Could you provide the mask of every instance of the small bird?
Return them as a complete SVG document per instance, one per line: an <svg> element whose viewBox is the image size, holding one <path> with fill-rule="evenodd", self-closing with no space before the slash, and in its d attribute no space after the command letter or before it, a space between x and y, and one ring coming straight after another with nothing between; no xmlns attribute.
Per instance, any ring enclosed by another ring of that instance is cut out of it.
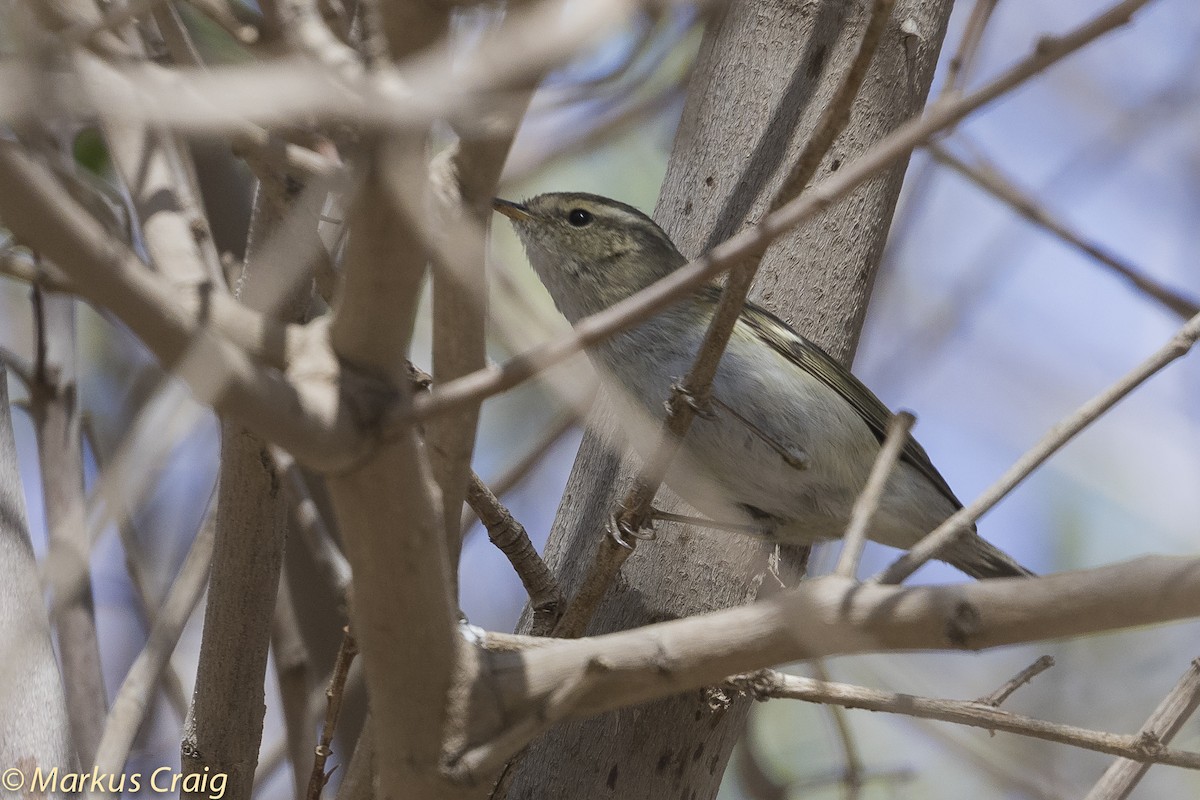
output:
<svg viewBox="0 0 1200 800"><path fill-rule="evenodd" d="M703 491L673 468L665 480L681 497L717 521L734 513L780 543L803 544L841 537L881 446L891 414L884 404L843 366L771 313L748 301L734 329L712 385L711 413L696 417L684 442L685 463L721 491ZM520 203L496 199L493 208L510 219L532 265L561 313L572 323L603 310L670 274L688 262L661 228L646 215L625 203L586 193L546 193ZM615 377L644 410L661 421L671 388L691 367L720 297L720 287L711 283L642 323L589 349L588 354L597 367ZM907 550L962 506L920 445L909 436L887 484L868 534L874 541ZM974 578L1033 575L971 530L940 555L942 559Z"/></svg>

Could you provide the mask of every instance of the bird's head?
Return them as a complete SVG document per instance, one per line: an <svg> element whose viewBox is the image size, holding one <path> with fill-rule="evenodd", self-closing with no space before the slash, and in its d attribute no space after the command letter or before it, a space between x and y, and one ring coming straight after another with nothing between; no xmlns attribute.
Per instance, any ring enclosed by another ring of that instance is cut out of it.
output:
<svg viewBox="0 0 1200 800"><path fill-rule="evenodd" d="M686 261L662 229L646 215L629 205L596 195L581 193L545 193L520 203L499 199L493 200L493 208L510 219L532 265L562 313L571 321L604 309L646 287L683 265Z"/></svg>

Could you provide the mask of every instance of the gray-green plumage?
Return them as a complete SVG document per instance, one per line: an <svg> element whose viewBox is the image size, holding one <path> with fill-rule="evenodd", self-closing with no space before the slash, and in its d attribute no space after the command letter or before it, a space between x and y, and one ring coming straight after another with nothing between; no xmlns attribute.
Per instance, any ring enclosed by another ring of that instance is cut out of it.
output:
<svg viewBox="0 0 1200 800"><path fill-rule="evenodd" d="M667 482L689 502L715 519L730 521L731 513L746 515L779 541L798 543L841 537L877 453L891 415L886 406L845 368L769 312L748 302L729 341L712 386L713 416L695 420L685 441L683 460L667 475ZM496 200L495 207L511 219L533 266L558 307L571 322L604 309L650 285L687 262L655 222L631 206L591 194L551 192L519 204ZM706 286L649 320L594 347L588 353L599 368L615 377L642 410L660 419L670 388L691 366L719 297L719 287ZM884 544L907 549L962 506L920 445L910 436L894 469L868 535ZM943 555L943 559L976 578L1032 574L971 531Z"/></svg>

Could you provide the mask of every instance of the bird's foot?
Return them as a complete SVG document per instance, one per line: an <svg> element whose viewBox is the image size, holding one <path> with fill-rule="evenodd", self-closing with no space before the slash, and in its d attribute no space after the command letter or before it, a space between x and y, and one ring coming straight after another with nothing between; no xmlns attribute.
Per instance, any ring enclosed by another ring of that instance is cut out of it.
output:
<svg viewBox="0 0 1200 800"><path fill-rule="evenodd" d="M624 548L633 550L634 546L633 540L652 541L657 538L657 534L653 527L653 515L640 527L630 522L624 514L619 515L615 514L610 514L606 529L607 535L618 545Z"/></svg>
<svg viewBox="0 0 1200 800"><path fill-rule="evenodd" d="M716 414L712 407L710 393L705 393L704 397L699 397L681 384L677 382L671 385L672 397L664 404L669 415L675 413L675 405L677 401L682 401L699 418L710 421L716 419Z"/></svg>

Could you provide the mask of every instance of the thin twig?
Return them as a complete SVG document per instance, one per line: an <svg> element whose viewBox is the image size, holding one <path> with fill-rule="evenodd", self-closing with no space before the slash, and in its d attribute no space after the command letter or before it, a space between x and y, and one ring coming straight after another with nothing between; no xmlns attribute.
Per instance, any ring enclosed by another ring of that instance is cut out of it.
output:
<svg viewBox="0 0 1200 800"><path fill-rule="evenodd" d="M999 0L976 0L969 17L957 49L948 64L946 79L941 91L943 95L959 92L974 61L988 23Z"/></svg>
<svg viewBox="0 0 1200 800"><path fill-rule="evenodd" d="M356 641L347 626L343 631L343 637L329 686L326 692L327 709L320 739L316 748L311 776L307 787L306 800L319 800L322 790L332 773L325 773L325 765L332 752L331 747L345 692L346 681L350 671L350 667L358 651Z"/></svg>
<svg viewBox="0 0 1200 800"><path fill-rule="evenodd" d="M208 578L215 536L213 508L211 503L209 510L174 581L165 598L148 634L146 645L131 666L112 703L94 763L103 774L120 774L135 737L151 705L153 694L186 624L199 602Z"/></svg>
<svg viewBox="0 0 1200 800"><path fill-rule="evenodd" d="M488 531L490 541L507 557L529 595L534 618L534 636L542 636L554 628L563 607L562 593L551 571L534 548L526 530L475 472L470 470L466 501ZM432 376L409 361L407 368L415 391L422 392L429 389L433 383Z"/></svg>
<svg viewBox="0 0 1200 800"><path fill-rule="evenodd" d="M864 783L863 775L864 769L861 755L843 708L830 704L825 707L833 722L843 754L845 764L840 773L839 780L847 790L847 800L856 800ZM824 683L830 683L829 676L823 661L818 659L813 661L812 666L818 680Z"/></svg>
<svg viewBox="0 0 1200 800"><path fill-rule="evenodd" d="M311 688L310 654L299 627L299 622L286 567L281 571L270 635L270 650L276 674L284 727L283 737L292 771L293 790L297 798L307 784L308 774L305 765L313 746L314 727L310 726L308 713Z"/></svg>
<svg viewBox="0 0 1200 800"><path fill-rule="evenodd" d="M33 361L0 344L0 360L8 371L28 389L32 386L35 380Z"/></svg>
<svg viewBox="0 0 1200 800"><path fill-rule="evenodd" d="M45 292L35 285L32 292L34 348L32 382L28 385L31 416L34 423L50 552L46 560L79 565L83 574L78 581L70 574L56 571L51 585L57 610L55 624L73 742L80 761L92 762L103 732L107 708L92 581L88 568L91 552L87 529L76 524L85 506L85 485L79 390L75 300L68 296Z"/></svg>
<svg viewBox="0 0 1200 800"><path fill-rule="evenodd" d="M935 160L951 168L994 197L1007 204L1022 217L1059 238L1126 280L1136 289L1183 319L1187 319L1200 312L1200 303L1148 276L1137 267L1090 240L1051 214L1031 195L1018 188L1012 179L1001 172L995 164L988 162L971 165L958 158L941 145L934 143L927 148Z"/></svg>
<svg viewBox="0 0 1200 800"><path fill-rule="evenodd" d="M467 502L477 514L487 529L489 538L507 557L528 593L533 616L532 632L533 636L545 636L555 625L563 606L563 595L554 576L534 547L525 529L473 471L471 471L466 497Z"/></svg>
<svg viewBox="0 0 1200 800"><path fill-rule="evenodd" d="M1137 740L1148 749L1164 746L1170 742L1200 704L1200 658L1191 662L1188 669L1139 730ZM1125 800L1149 769L1149 764L1122 757L1112 764L1086 796L1084 800Z"/></svg>
<svg viewBox="0 0 1200 800"><path fill-rule="evenodd" d="M50 264L36 259L23 249L10 242L0 248L0 275L33 285L40 285L44 290L68 294L78 294L77 290L65 276Z"/></svg>
<svg viewBox="0 0 1200 800"><path fill-rule="evenodd" d="M857 498L853 507L834 574L849 578L855 577L866 539L866 532L879 505L887 482L915 422L915 416L905 410L894 415L889 423L885 440L876 458L866 484Z"/></svg>
<svg viewBox="0 0 1200 800"><path fill-rule="evenodd" d="M272 445L269 449L277 472L288 495L292 510L292 521L295 529L309 551L315 565L339 599L345 603L351 582L352 572L349 563L337 544L329 527L310 493L301 468L287 451Z"/></svg>
<svg viewBox="0 0 1200 800"><path fill-rule="evenodd" d="M1049 655L1044 655L992 692L976 700L975 703L998 707L1020 687L1032 681L1033 678L1055 665L1055 659Z"/></svg>
<svg viewBox="0 0 1200 800"><path fill-rule="evenodd" d="M516 459L504 467L500 473L486 484L491 492L498 497L502 497L521 483L546 455L564 436L575 428L580 420L574 412L568 410L558 414L544 427L529 448ZM472 509L466 509L463 514L462 525L464 530L477 518Z"/></svg>
<svg viewBox="0 0 1200 800"><path fill-rule="evenodd" d="M385 425L392 430L512 388L581 351L647 319L722 272L744 262L745 258L820 212L931 137L1107 33L1126 24L1134 13L1151 0L1124 0L1064 36L1041 38L1030 55L974 93L932 104L923 116L905 123L860 156L785 206L649 287L599 313L580 319L574 326L573 333L520 355L504 363L439 386L429 397L417 397L412 408L396 408Z"/></svg>
<svg viewBox="0 0 1200 800"><path fill-rule="evenodd" d="M151 596L150 585L151 581L145 563L145 556L129 509L115 515L116 525L124 554L128 577L148 626L152 628L160 612L160 598ZM188 699L178 670L168 661L161 679L166 697L181 719L185 719L188 706ZM89 415L84 414L81 421L81 432L84 442L89 445L93 461L98 470L104 471L107 462L100 450L100 444Z"/></svg>
<svg viewBox="0 0 1200 800"><path fill-rule="evenodd" d="M901 582L927 561L935 557L951 544L985 513L1001 500L1053 454L1139 386L1166 366L1186 354L1200 337L1200 313L1180 329L1171 340L1138 366L1055 425L1031 448L1024 453L1000 478L974 501L958 511L872 580L881 583L892 584Z"/></svg>
<svg viewBox="0 0 1200 800"><path fill-rule="evenodd" d="M281 327L219 292L197 298L196 313L191 315L179 299L179 290L165 278L150 271L132 250L116 241L71 198L48 169L11 143L0 142L0 182L9 189L0 193L0 215L15 235L68 272L90 302L112 311L148 345L162 362L172 364L197 398L241 419L262 436L309 458L310 463L330 465L324 457L339 452L354 459L344 448L348 443L365 444L359 426L345 414L319 419L332 409L316 399L330 388L276 374L252 360L251 352L270 362L284 360L286 348L305 336L303 329ZM315 347L321 340L315 337L306 341ZM238 331L246 335L226 338Z"/></svg>
<svg viewBox="0 0 1200 800"><path fill-rule="evenodd" d="M1138 736L1126 736L1055 723L1005 711L975 702L939 699L882 691L849 684L825 682L766 670L729 679L733 688L761 699L770 698L791 699L943 721L982 729L1002 731L1128 758L1142 764L1160 763L1191 769L1200 769L1200 753L1170 749Z"/></svg>

